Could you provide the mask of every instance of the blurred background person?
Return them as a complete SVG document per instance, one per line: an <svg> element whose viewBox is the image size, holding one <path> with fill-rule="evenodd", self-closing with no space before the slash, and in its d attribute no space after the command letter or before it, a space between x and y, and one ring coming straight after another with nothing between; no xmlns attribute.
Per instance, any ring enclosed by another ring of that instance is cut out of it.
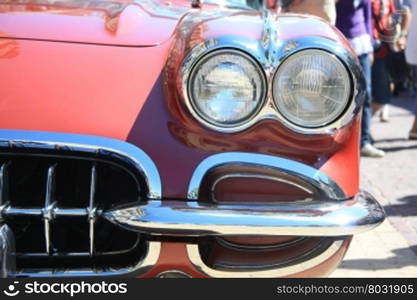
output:
<svg viewBox="0 0 417 300"><path fill-rule="evenodd" d="M414 66L415 70L417 69L417 0L412 0L412 15L413 17L408 36L406 49L405 53L407 61L410 65ZM415 116L416 116L409 135L409 139L413 139L413 140L417 139L417 102L416 100Z"/></svg>
<svg viewBox="0 0 417 300"><path fill-rule="evenodd" d="M396 11L392 16L392 36L388 37L389 52L386 61L387 67L391 82L390 89L394 96L398 96L404 91L411 87L412 69L407 63L405 57L404 50L406 46L407 35L411 22L411 6L409 0L394 0L395 9ZM381 107L379 116L382 122L389 122L389 104L385 104Z"/></svg>
<svg viewBox="0 0 417 300"><path fill-rule="evenodd" d="M287 12L304 14L308 14L318 16L326 20L330 23L334 25L336 21L336 11L335 4L338 0L281 0L280 3L283 12Z"/></svg>
<svg viewBox="0 0 417 300"><path fill-rule="evenodd" d="M391 49L395 52L399 52L405 50L406 46L408 33L410 28L412 16L411 11L411 0L393 0L396 12L392 16L393 21L394 35Z"/></svg>
<svg viewBox="0 0 417 300"><path fill-rule="evenodd" d="M394 0L396 12L394 16L395 36L388 59L388 68L391 76L393 95L398 97L403 92L408 90L411 92L413 87L412 84L412 67L407 64L404 52L407 41L407 34L409 30L411 22L411 5L410 0ZM381 121L388 121L389 116L388 106L383 106L381 110Z"/></svg>
<svg viewBox="0 0 417 300"><path fill-rule="evenodd" d="M374 50L373 46L372 11L371 0L339 0L337 3L337 15L336 26L347 38L356 52L363 70L367 86L367 95L363 107L363 111L361 127L361 155L372 157L384 157L385 153L372 145L372 140L370 130L372 114L372 100L371 96L372 86L371 72Z"/></svg>
<svg viewBox="0 0 417 300"><path fill-rule="evenodd" d="M374 36L374 62L372 68L372 94L373 100L372 104L374 113L380 113L381 121L388 121L388 105L391 101L392 96L391 85L391 80L389 70L389 57L391 49L394 44L395 32L394 15L396 11L394 3L394 0L372 0L373 38Z"/></svg>

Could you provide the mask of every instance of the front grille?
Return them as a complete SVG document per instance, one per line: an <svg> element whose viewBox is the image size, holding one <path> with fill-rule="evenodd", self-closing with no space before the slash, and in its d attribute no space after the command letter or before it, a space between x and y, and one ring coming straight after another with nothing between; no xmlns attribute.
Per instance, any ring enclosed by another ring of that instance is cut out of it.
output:
<svg viewBox="0 0 417 300"><path fill-rule="evenodd" d="M103 212L113 207L141 200L148 192L141 174L124 161L105 153L79 153L63 149L55 150L38 150L23 148L7 148L0 151L0 215L2 223L8 224L13 231L16 241L16 261L17 273L24 273L28 270L49 271L88 269L97 272L131 267L143 258L146 246L141 236L137 233L124 230L102 218Z"/></svg>

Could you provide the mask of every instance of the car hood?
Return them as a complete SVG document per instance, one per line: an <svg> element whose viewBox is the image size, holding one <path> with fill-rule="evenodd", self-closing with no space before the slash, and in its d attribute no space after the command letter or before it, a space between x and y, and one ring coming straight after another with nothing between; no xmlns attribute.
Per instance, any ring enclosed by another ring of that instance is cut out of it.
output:
<svg viewBox="0 0 417 300"><path fill-rule="evenodd" d="M160 2L156 0L20 0L14 1L0 0L0 37L9 38L85 43L134 46L152 46L161 44L172 36L181 17L189 10L190 6L186 1L173 4Z"/></svg>

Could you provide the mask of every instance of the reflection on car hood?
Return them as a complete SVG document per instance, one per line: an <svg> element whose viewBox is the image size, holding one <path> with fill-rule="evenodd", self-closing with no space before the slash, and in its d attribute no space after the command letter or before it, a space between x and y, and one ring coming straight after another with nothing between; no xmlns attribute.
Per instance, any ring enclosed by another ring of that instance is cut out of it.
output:
<svg viewBox="0 0 417 300"><path fill-rule="evenodd" d="M151 46L161 44L172 36L180 19L190 9L190 4L185 1L176 4L161 2L157 0L12 0L0 0L0 37L40 40L61 41L85 43L136 46Z"/></svg>

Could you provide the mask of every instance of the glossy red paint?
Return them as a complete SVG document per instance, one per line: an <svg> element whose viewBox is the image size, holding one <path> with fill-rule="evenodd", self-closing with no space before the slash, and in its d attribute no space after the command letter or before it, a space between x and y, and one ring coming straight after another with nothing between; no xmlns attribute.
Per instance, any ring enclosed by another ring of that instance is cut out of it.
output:
<svg viewBox="0 0 417 300"><path fill-rule="evenodd" d="M147 4L143 1L112 0L84 1L48 1L40 0L26 1L22 0L4 3L0 2L0 11L1 15L0 26L0 37L10 37L22 39L56 41L63 41L83 43L134 46L153 46L161 44L171 38L181 17L189 9L189 5L184 0L181 5L177 5L175 10L171 9L163 2L153 6Z"/></svg>
<svg viewBox="0 0 417 300"><path fill-rule="evenodd" d="M340 156L332 157L348 145L347 152L354 153L355 133L350 127L343 130L336 137L327 135L312 136L297 134L275 121L264 121L241 133L225 135L201 127L184 109L179 98L172 94L174 90L169 82L175 78L162 75L168 55L178 50L173 38L157 47L113 47L72 43L31 41L7 38L0 43L0 75L2 82L0 93L0 124L1 128L39 130L100 135L129 141L144 149L154 160L161 173L165 198L185 198L189 179L196 166L206 157L217 152L228 151L240 151L266 153L296 160L319 168ZM346 182L346 178L357 178L357 168L324 168L341 184L349 195L353 195L358 189L355 181ZM182 46L187 48L207 37L216 34L220 29L221 17L213 19L213 28L210 22L204 25L196 25L196 29L201 30L200 35L195 35ZM252 30L243 31L250 37L260 38L262 26L258 14L236 14L233 18L240 20L245 17L251 19ZM229 33L242 31L238 22L231 22ZM173 61L164 71L178 66ZM280 30L289 31L285 26L291 26L285 23ZM166 89L163 80L168 80Z"/></svg>
<svg viewBox="0 0 417 300"><path fill-rule="evenodd" d="M180 242L163 242L161 248L161 253L159 257L158 261L153 268L141 277L147 278L151 278L155 277L161 273L168 270L176 270L181 271L189 275L194 278L207 278L208 276L199 272L192 264L187 255L186 243Z"/></svg>
<svg viewBox="0 0 417 300"><path fill-rule="evenodd" d="M173 14L168 17L160 11L161 7L152 8L128 1L39 1L35 0L6 3L0 2L0 128L78 133L110 137L127 141L143 149L153 160L158 167L163 185L163 197L169 199L185 199L189 180L197 165L205 158L218 152L239 151L270 154L302 162L321 170L337 182L350 197L358 192L358 151L359 117L350 125L331 135L307 135L295 133L275 120L265 120L242 132L234 134L222 134L203 127L191 117L178 93L176 74L184 56L192 48L204 41L220 34L244 36L249 39L261 40L263 27L262 14L255 12L217 12L205 4L202 10L189 11L189 1L174 1L172 7L165 8ZM305 35L324 36L348 47L341 35L319 20L296 16L276 15L279 38L288 39ZM195 277L205 277L190 264L183 242L164 242L158 264L144 276L152 277L168 269L179 269ZM337 254L322 265L298 274L300 276L325 275L340 262L348 246L347 240ZM206 21L197 21L192 17L202 13ZM187 29L184 37L177 31L180 25ZM307 25L298 26L300 20ZM226 17L228 22L224 27Z"/></svg>
<svg viewBox="0 0 417 300"><path fill-rule="evenodd" d="M237 178L231 178L225 179L218 183L213 191L213 198L215 198L217 202L233 202L240 203L245 202L252 203L258 201L264 203L273 203L279 201L292 201L309 198L310 194L306 193L306 192L291 185L274 181L272 180L256 178L255 175L260 174L255 172L253 177Z"/></svg>
<svg viewBox="0 0 417 300"><path fill-rule="evenodd" d="M358 192L359 186L359 163L360 155L359 151L360 129L360 122L361 118L357 117L352 126L346 131L342 131L335 138L336 141L340 139L344 140L343 134L348 134L349 137L340 149L336 152L320 167L320 171L328 175L340 185L348 195L352 195Z"/></svg>
<svg viewBox="0 0 417 300"><path fill-rule="evenodd" d="M6 52L5 56L0 57L0 76L2 80L2 87L0 93L0 109L1 119L0 124L2 128L26 129L90 134L111 137L125 140L137 117L146 103L149 93L157 80L164 65L164 58L168 54L169 43L154 48L138 48L95 46L80 44L15 40L7 40L14 41L12 45L0 43L0 52ZM15 54L10 58L10 52Z"/></svg>
<svg viewBox="0 0 417 300"><path fill-rule="evenodd" d="M277 0L266 0L265 2L265 6L270 9L272 10L276 10L280 9L280 6Z"/></svg>

